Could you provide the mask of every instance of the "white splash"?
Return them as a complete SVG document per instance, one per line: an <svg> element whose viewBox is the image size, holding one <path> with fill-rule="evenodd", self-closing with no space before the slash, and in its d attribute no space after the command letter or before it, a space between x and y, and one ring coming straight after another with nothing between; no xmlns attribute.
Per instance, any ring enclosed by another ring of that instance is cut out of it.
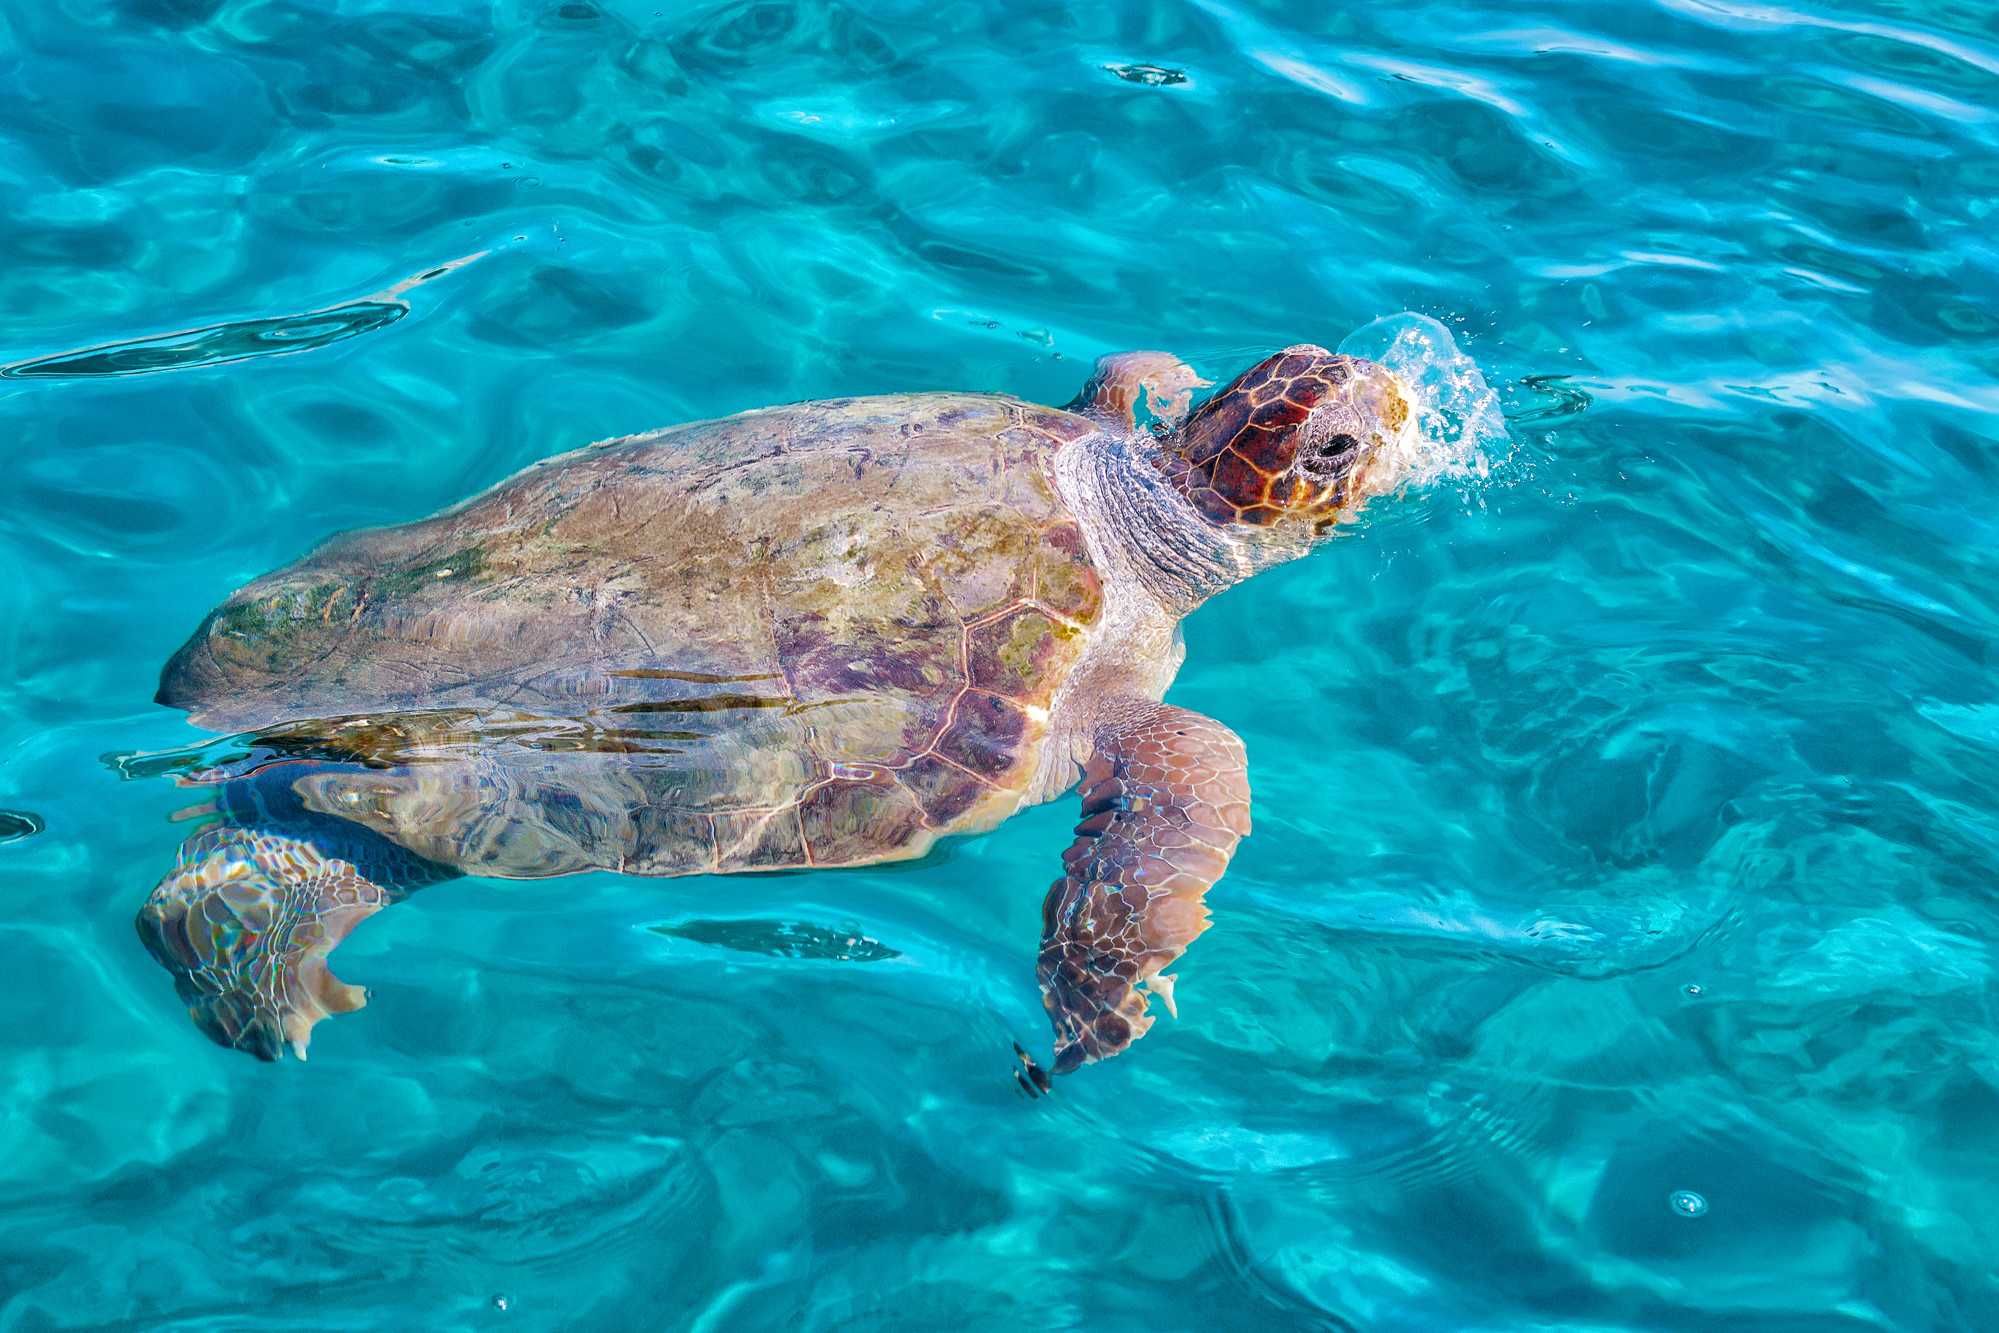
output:
<svg viewBox="0 0 1999 1333"><path fill-rule="evenodd" d="M1374 320L1342 340L1337 352L1371 360L1394 372L1409 388L1418 405L1414 430L1402 432L1392 441L1395 487L1424 487L1444 479L1483 480L1513 452L1501 405L1473 360L1459 350L1449 330L1436 320L1410 311Z"/></svg>

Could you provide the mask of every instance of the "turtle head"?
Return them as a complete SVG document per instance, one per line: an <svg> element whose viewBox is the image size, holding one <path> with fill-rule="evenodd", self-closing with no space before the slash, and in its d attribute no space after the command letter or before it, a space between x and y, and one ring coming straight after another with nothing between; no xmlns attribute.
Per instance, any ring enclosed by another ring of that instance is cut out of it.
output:
<svg viewBox="0 0 1999 1333"><path fill-rule="evenodd" d="M1169 441L1159 462L1202 515L1217 525L1282 533L1285 538L1325 536L1371 496L1391 489L1397 482L1396 443L1413 421L1414 405L1405 384L1380 364L1305 344L1287 348L1250 368L1204 403Z"/></svg>

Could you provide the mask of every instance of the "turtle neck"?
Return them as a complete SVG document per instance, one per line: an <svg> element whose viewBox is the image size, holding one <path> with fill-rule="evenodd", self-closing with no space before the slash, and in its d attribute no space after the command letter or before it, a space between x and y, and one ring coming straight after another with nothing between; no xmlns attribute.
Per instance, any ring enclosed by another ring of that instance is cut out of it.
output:
<svg viewBox="0 0 1999 1333"><path fill-rule="evenodd" d="M1093 558L1113 603L1123 594L1140 593L1162 613L1176 620L1268 563L1257 543L1247 542L1204 518L1154 461L1160 446L1148 434L1107 430L1076 441L1057 455L1055 465L1059 493L1084 527Z"/></svg>

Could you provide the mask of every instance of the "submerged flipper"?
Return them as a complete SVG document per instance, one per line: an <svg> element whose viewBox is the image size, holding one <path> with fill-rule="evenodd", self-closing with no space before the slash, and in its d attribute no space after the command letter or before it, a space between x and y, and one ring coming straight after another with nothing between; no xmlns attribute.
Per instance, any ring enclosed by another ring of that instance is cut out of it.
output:
<svg viewBox="0 0 1999 1333"><path fill-rule="evenodd" d="M1106 705L1080 787L1084 814L1075 843L1063 854L1068 872L1053 885L1043 906L1044 930L1037 971L1056 1035L1053 1069L1059 1074L1118 1053L1150 1028L1145 985L1173 1011L1172 978L1160 974L1208 924L1202 896L1222 875L1239 840L1249 832L1249 792L1243 744L1226 726L1188 710L1142 700Z"/></svg>
<svg viewBox="0 0 1999 1333"><path fill-rule="evenodd" d="M299 805L288 780L298 767L287 765L233 785L220 801L226 811L254 822L220 824L197 833L182 846L177 862L139 911L136 926L146 948L175 978L176 987L197 1026L216 1042L272 1061L281 1058L287 1045L304 1059L312 1027L325 1016L357 1010L367 1002L363 989L342 982L328 970L327 955L360 921L419 887L457 873L405 852L368 832L313 817Z"/></svg>
<svg viewBox="0 0 1999 1333"><path fill-rule="evenodd" d="M178 865L163 880L138 915L138 931L151 954L174 975L178 990L196 1024L215 1041L273 1061L288 1044L302 1059L314 1024L325 1016L361 1008L366 993L340 981L327 969L326 956L357 923L399 897L364 877L348 862L324 857L307 842L236 827L203 832L183 848Z"/></svg>
<svg viewBox="0 0 1999 1333"><path fill-rule="evenodd" d="M1178 358L1158 351L1134 351L1099 357L1092 376L1078 397L1067 406L1070 411L1106 418L1130 431L1155 424L1167 431L1176 430L1187 415L1193 389L1211 384Z"/></svg>

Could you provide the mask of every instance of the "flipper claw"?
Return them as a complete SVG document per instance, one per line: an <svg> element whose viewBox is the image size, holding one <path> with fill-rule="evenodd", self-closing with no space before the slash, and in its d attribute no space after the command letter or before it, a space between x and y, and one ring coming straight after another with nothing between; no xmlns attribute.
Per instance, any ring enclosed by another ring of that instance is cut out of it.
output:
<svg viewBox="0 0 1999 1333"><path fill-rule="evenodd" d="M1012 1048L1023 1069L1015 1070L1015 1079L1031 1099L1049 1093L1052 1086L1049 1074L1015 1041Z"/></svg>

